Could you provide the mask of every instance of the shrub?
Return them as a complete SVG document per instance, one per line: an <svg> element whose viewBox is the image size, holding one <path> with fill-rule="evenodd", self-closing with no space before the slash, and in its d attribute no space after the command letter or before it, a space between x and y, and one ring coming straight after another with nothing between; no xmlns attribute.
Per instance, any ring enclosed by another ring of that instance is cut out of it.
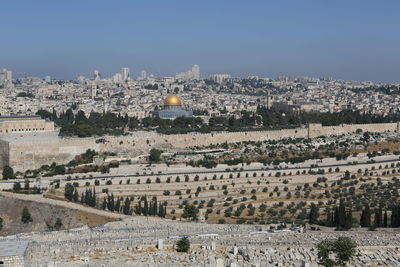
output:
<svg viewBox="0 0 400 267"><path fill-rule="evenodd" d="M188 238L186 237L184 237L180 239L176 244L176 251L179 252L183 252L187 253L189 251L190 247L190 242Z"/></svg>
<svg viewBox="0 0 400 267"><path fill-rule="evenodd" d="M27 207L24 207L23 210L21 220L24 223L32 222L33 221L31 217L30 213Z"/></svg>

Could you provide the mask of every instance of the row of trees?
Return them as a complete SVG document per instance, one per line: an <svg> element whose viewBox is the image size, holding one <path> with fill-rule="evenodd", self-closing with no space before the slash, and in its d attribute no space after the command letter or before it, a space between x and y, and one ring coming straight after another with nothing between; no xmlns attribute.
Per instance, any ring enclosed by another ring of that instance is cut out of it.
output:
<svg viewBox="0 0 400 267"><path fill-rule="evenodd" d="M133 201L133 197L130 198L126 196L125 201L123 197L120 197L115 200L115 198L113 194L109 195L108 193L107 197L104 197L102 205L102 210L108 209L109 211L121 213L121 212L126 215L132 215L133 212L130 206L131 206L131 202Z"/></svg>
<svg viewBox="0 0 400 267"><path fill-rule="evenodd" d="M132 215L134 211L137 215L165 217L167 210L167 202L159 203L158 202L156 197L154 197L149 201L146 196L140 198L138 202L132 210L131 205L134 199L133 197L119 197L115 198L112 192L105 197L104 198L101 207L102 209L125 214L126 215ZM75 186L71 183L67 183L64 190L64 194L65 198L71 201L78 202L93 207L97 207L97 201L95 188L91 189L87 188L86 190L82 192L79 199L79 194Z"/></svg>
<svg viewBox="0 0 400 267"><path fill-rule="evenodd" d="M150 216L154 216L163 217L163 219L166 215L167 202L159 203L157 202L157 198L154 196L149 202L146 196L145 196L141 198L140 199L137 205L135 205L135 212L137 215Z"/></svg>
<svg viewBox="0 0 400 267"><path fill-rule="evenodd" d="M334 208L334 212L329 211L327 215L327 219L326 223L328 226L335 227L338 229L343 230L348 230L352 228L353 222L352 209L345 206L343 202L341 201L339 205Z"/></svg>
<svg viewBox="0 0 400 267"><path fill-rule="evenodd" d="M381 115L369 113L362 113L358 111L344 110L344 111L332 113L328 112L305 112L297 113L287 112L283 113L282 110L276 108L268 109L264 106L258 106L256 113L262 117L262 122L265 127L286 127L292 125L297 125L311 123L320 123L325 126L332 126L342 124L355 124L376 123L395 122L400 120L400 114L395 114Z"/></svg>
<svg viewBox="0 0 400 267"><path fill-rule="evenodd" d="M267 108L264 106L258 105L256 112L241 111L238 118L232 116L226 115L210 118L208 125L200 117L188 118L181 117L174 120L147 117L140 120L135 117L128 117L127 115L115 114L110 112L104 113L100 113L92 111L88 116L81 110L74 114L71 108L57 116L55 109L51 112L44 110L40 110L36 113L43 118L52 120L61 128L60 135L65 136L73 136L86 137L95 135L99 136L107 134L116 135L120 135L124 134L126 130L143 129L155 129L160 132L167 134L185 133L194 131L198 132L251 130L253 128L288 128L297 126L308 123L321 123L324 125L338 125L344 123L348 124L377 123L391 122L400 120L400 114L380 115L347 110L335 113L305 112L298 113L287 111L283 112L277 108ZM221 110L221 114L227 114L226 110Z"/></svg>
<svg viewBox="0 0 400 267"><path fill-rule="evenodd" d="M317 206L313 203L311 204L309 213L308 218L310 224L323 224L331 227L335 227L342 230L348 230L352 227L354 223L357 223L357 219L352 216L352 207L346 207L343 201L341 201L338 207L337 205L333 210L329 209L327 212L326 221L318 221L319 214L319 210ZM361 213L359 221L359 225L362 227L376 228L377 227L391 227L395 228L400 227L400 204L395 204L391 205L390 209L390 223L389 220L388 211L386 208L380 207L372 211L368 203L364 207ZM373 217L373 222L372 219L372 215Z"/></svg>
<svg viewBox="0 0 400 267"><path fill-rule="evenodd" d="M363 227L400 227L400 206L397 204L393 204L390 208L391 213L390 222L390 224L388 220L388 215L386 207L384 211L382 207L377 208L374 212L371 211L369 206L367 203L366 205L362 212L360 221L360 225ZM373 212L374 214L374 222L371 222L371 218Z"/></svg>
<svg viewBox="0 0 400 267"><path fill-rule="evenodd" d="M96 193L95 188L91 189L86 189L83 193L82 191L81 195L79 199L79 194L77 188L76 190L76 186L70 183L65 184L64 193L65 198L69 200L70 201L79 202L79 201L83 204L85 204L92 207L96 207L97 202L96 197Z"/></svg>

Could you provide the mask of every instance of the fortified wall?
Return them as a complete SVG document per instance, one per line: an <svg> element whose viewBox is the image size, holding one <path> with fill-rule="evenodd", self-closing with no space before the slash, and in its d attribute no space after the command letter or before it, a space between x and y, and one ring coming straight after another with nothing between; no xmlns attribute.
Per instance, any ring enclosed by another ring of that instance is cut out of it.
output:
<svg viewBox="0 0 400 267"><path fill-rule="evenodd" d="M324 127L320 124L311 124L307 127L291 129L267 131L231 132L223 132L203 134L197 133L174 135L165 135L150 133L146 136L103 137L106 141L103 143L96 142L96 138L62 138L55 136L51 138L46 138L45 133L42 134L38 133L30 138L14 138L9 135L5 138L0 135L0 168L8 165L13 167L17 171L25 171L29 169L35 169L45 164L50 164L54 162L61 164L65 164L71 160L77 155L83 153L88 149L93 149L100 152L123 152L131 154L137 154L149 151L152 148L166 149L171 148L175 148L182 149L190 147L217 144L248 141L261 141L273 139L290 138L310 138L325 135L335 135L353 132L359 129L372 132L399 131L399 123L383 123L381 124L364 124L332 126Z"/></svg>
<svg viewBox="0 0 400 267"><path fill-rule="evenodd" d="M380 124L359 124L332 126L323 126L320 124L309 124L308 127L302 128L286 129L282 130L260 131L238 132L223 132L203 134L198 133L171 135L158 135L150 137L117 137L107 138L107 143L100 145L100 151L127 152L134 149L169 148L185 148L197 146L203 146L213 144L221 144L226 142L230 143L248 141L261 141L286 138L310 138L325 135L336 135L354 132L359 128L363 131L376 132L395 131L399 132L399 123L384 123Z"/></svg>
<svg viewBox="0 0 400 267"><path fill-rule="evenodd" d="M81 138L65 139L60 138L56 140L21 142L9 142L8 147L8 151L3 151L2 146L0 152L3 155L9 155L4 157L3 163L9 162L0 167L8 165L13 167L15 171L23 171L36 169L46 164L50 165L54 162L61 164L65 164L72 160L75 156L83 153L90 148L99 151L99 146L96 144L94 139L79 139Z"/></svg>

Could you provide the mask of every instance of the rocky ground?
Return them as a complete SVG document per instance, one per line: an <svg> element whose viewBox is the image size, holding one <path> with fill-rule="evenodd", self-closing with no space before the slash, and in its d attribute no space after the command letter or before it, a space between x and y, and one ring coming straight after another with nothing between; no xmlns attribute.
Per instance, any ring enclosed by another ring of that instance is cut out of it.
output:
<svg viewBox="0 0 400 267"><path fill-rule="evenodd" d="M91 209L89 210L80 205L43 198L43 195L33 195L15 194L4 192L0 192L0 216L3 220L3 226L0 232L1 235L9 235L27 232L38 231L49 231L49 226L53 226L58 218L60 218L62 223L61 229L67 229L79 227L85 225L89 225L93 226L103 224L117 219L123 216L118 216L118 214L107 214L109 213ZM21 220L23 207L27 207L33 221L25 224Z"/></svg>

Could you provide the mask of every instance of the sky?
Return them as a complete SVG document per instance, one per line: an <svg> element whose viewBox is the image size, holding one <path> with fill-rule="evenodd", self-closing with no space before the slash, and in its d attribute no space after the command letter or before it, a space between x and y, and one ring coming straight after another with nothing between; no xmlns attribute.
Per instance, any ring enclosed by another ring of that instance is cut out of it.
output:
<svg viewBox="0 0 400 267"><path fill-rule="evenodd" d="M226 73L240 77L251 75L273 78L280 75L295 76L326 77L349 80L364 80L380 82L400 82L400 0L337 0L333 1L311 0L204 0L200 1L180 0L71 0L65 1L43 0L2 0L1 4L0 21L0 68L11 69L16 77L27 76L43 77L47 75L61 79L74 79L80 75L91 76L94 69L100 70L102 76L111 76L123 67L130 67L132 76L137 77L142 69L157 76L169 76L189 69L195 64L199 65L203 76L213 73Z"/></svg>

